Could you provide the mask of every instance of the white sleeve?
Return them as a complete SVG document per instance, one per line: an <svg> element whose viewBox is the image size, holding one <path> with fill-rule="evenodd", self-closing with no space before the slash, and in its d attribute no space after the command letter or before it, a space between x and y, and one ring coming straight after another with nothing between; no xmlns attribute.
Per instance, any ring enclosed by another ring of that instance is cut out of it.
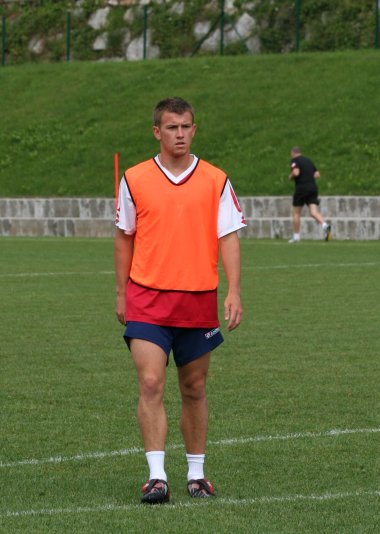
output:
<svg viewBox="0 0 380 534"><path fill-rule="evenodd" d="M119 194L115 225L120 229L124 231L125 234L132 235L136 232L136 209L133 201L128 187L125 179L122 177L119 188Z"/></svg>
<svg viewBox="0 0 380 534"><path fill-rule="evenodd" d="M238 230L246 226L247 226L242 212L240 206L229 179L227 179L224 190L221 196L218 215L218 226L217 231L218 239L230 233Z"/></svg>

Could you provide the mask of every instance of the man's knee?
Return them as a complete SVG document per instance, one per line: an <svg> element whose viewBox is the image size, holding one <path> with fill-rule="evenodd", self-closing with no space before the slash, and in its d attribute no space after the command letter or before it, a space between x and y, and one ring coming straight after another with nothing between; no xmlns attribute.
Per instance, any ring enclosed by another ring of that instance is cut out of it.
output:
<svg viewBox="0 0 380 534"><path fill-rule="evenodd" d="M195 377L191 380L187 380L181 383L181 392L183 398L192 401L198 401L204 399L206 396L206 379L203 375L199 377Z"/></svg>
<svg viewBox="0 0 380 534"><path fill-rule="evenodd" d="M292 212L293 218L300 218L301 214L301 209L303 209L297 206L293 206L293 208Z"/></svg>
<svg viewBox="0 0 380 534"><path fill-rule="evenodd" d="M317 205L313 204L311 204L307 207L309 207L309 212L311 216L314 216L318 214L318 209Z"/></svg>
<svg viewBox="0 0 380 534"><path fill-rule="evenodd" d="M143 377L140 377L139 382L141 396L148 399L154 399L152 398L162 397L164 392L164 381L159 377L152 374L148 374Z"/></svg>

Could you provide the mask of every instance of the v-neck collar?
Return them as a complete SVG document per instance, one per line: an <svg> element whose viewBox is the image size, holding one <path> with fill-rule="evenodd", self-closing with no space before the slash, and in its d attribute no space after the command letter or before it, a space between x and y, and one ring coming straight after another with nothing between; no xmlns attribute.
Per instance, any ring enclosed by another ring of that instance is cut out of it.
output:
<svg viewBox="0 0 380 534"><path fill-rule="evenodd" d="M159 159L158 153L154 158L155 162L168 179L175 185L179 185L185 182L189 179L196 167L199 161L198 157L192 154L193 160L189 167L178 176L173 175L167 168L163 166Z"/></svg>

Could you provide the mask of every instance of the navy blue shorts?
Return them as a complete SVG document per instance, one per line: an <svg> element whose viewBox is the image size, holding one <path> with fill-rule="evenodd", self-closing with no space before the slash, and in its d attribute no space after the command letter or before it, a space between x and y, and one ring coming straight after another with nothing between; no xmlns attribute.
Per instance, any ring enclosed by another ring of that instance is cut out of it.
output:
<svg viewBox="0 0 380 534"><path fill-rule="evenodd" d="M211 351L223 342L223 337L219 328L193 328L171 327L162 326L141 322L134 322L132 321L127 323L124 338L129 348L130 340L134 338L149 341L161 347L167 356L168 362L170 352L172 349L175 362L177 367L185 365Z"/></svg>

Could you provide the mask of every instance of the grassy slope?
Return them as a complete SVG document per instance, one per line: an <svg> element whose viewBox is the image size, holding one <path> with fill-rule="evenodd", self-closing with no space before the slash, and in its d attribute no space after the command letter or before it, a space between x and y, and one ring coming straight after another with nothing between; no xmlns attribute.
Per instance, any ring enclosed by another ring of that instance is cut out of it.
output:
<svg viewBox="0 0 380 534"><path fill-rule="evenodd" d="M298 143L316 162L322 173L321 194L380 194L378 128L378 110L380 106L380 57L377 51L205 58L113 63L87 63L28 65L0 69L1 128L0 133L0 196L47 196L51 195L108 196L113 195L113 153L119 151L121 169L153 154L157 148L151 134L151 112L157 100L176 93L192 101L196 107L198 131L193 147L196 153L228 171L239 195L290 194L290 186L287 179L290 147Z"/></svg>

